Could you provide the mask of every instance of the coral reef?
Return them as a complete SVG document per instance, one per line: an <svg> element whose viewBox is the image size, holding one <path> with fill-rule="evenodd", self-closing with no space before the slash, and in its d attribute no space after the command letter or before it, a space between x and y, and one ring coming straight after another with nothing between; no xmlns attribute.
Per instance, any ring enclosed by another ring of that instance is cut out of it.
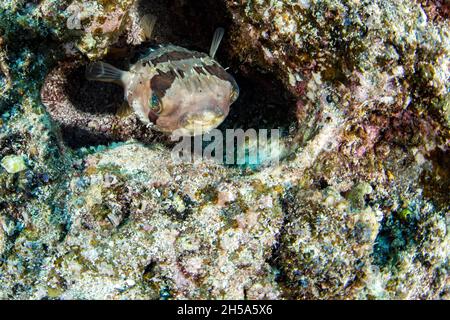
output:
<svg viewBox="0 0 450 320"><path fill-rule="evenodd" d="M312 299L449 299L450 143L450 48L449 3L445 0L363 0L239 1L217 0L196 1L168 0L50 0L34 1L7 0L0 3L0 298L5 299ZM177 164L171 160L171 139L145 127L133 114L125 117L116 114L123 102L122 90L114 85L91 83L84 79L84 68L89 61L104 59L125 69L151 46L170 42L207 53L210 37L217 26L225 27L228 33L218 57L241 86L241 96L219 129L282 129L281 163L270 166L223 165L210 160ZM139 22L146 12L159 17L154 39L146 43Z"/></svg>

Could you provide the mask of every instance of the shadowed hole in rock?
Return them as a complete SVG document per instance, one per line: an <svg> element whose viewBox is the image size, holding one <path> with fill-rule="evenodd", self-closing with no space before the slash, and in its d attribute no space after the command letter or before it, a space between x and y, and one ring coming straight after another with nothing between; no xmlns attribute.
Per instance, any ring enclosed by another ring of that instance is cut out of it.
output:
<svg viewBox="0 0 450 320"><path fill-rule="evenodd" d="M65 86L65 92L71 101L80 111L94 114L115 115L123 100L123 89L114 84L91 81L87 81L85 78L85 66L82 65L69 72L68 77L69 81L67 86Z"/></svg>
<svg viewBox="0 0 450 320"><path fill-rule="evenodd" d="M283 133L287 133L295 123L295 101L274 74L259 70L248 64L242 64L229 54L230 50L229 35L233 26L223 2L212 0L203 1L161 0L142 0L139 7L140 15L148 13L155 15L158 19L154 35L154 41L132 48L120 44L125 42L120 40L116 46L121 49L125 47L127 53L124 57L118 58L105 57L105 61L126 70L129 64L135 62L136 57L152 45L171 43L202 52L208 52L212 36L216 27L224 27L227 33L217 55L217 59L235 78L240 88L240 97L232 106L229 115L219 128L223 133L227 129L270 129L281 128ZM72 106L75 115L72 117L66 112L62 114L53 108L49 108L51 114L61 127L64 141L69 147L76 148L108 144L112 142L123 141L133 138L145 143L163 142L169 146L169 139L163 135L149 129L134 116L128 117L124 120L115 116L123 101L123 89L119 86L112 84L87 81L84 75L85 63L78 63L60 71L61 77L65 77L66 81L60 83L64 95ZM43 89L43 102L47 98ZM56 82L51 82L51 87L59 84Z"/></svg>

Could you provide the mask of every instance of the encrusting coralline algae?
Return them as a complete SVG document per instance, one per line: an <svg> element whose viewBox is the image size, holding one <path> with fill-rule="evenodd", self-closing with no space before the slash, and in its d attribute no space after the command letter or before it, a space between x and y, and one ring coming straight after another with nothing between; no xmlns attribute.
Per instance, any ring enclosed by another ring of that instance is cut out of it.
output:
<svg viewBox="0 0 450 320"><path fill-rule="evenodd" d="M210 0L204 1L119 1L109 0L81 1L47 0L32 3L10 0L0 3L0 297L4 299L81 298L112 299L179 299L183 298L288 299L449 299L449 211L450 37L448 1L379 0L245 1ZM89 86L81 75L87 63L103 59L120 62L125 69L135 55L146 48L138 18L147 12L156 15L161 22L154 43L170 43L207 52L210 36L216 27L226 27L227 37L218 59L242 85L241 97L231 109L249 107L250 113L232 114L221 129L257 124L261 128L284 126L283 161L277 166L250 168L223 165L207 160L194 164L174 164L171 159L171 142L146 128L132 115L123 120L114 114L124 96L112 86Z"/></svg>

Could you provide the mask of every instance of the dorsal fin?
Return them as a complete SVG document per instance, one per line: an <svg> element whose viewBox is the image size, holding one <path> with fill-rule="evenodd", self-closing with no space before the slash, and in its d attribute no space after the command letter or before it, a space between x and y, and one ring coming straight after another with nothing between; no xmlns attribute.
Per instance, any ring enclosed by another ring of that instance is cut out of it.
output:
<svg viewBox="0 0 450 320"><path fill-rule="evenodd" d="M215 59L214 58L215 56L219 47L224 35L225 31L223 28L217 28L214 34L211 45L209 54L211 58Z"/></svg>
<svg viewBox="0 0 450 320"><path fill-rule="evenodd" d="M155 16L151 14L147 14L143 16L140 22L141 27L143 30L146 40L150 40L152 36L156 23L157 19L156 16Z"/></svg>

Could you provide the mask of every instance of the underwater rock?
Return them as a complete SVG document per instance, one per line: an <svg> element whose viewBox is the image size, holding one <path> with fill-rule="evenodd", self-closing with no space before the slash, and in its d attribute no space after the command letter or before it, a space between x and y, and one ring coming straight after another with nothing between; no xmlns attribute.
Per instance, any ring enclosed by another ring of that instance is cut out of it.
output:
<svg viewBox="0 0 450 320"><path fill-rule="evenodd" d="M366 298L370 295L376 295L370 292L365 295L359 295L362 289L369 290L368 286L364 284L373 267L370 260L370 256L378 231L380 220L383 216L382 212L367 208L352 213L349 202L333 189L328 188L323 191L299 191L288 204L288 220L285 226L286 230L282 236L280 247L280 264L281 274L287 278L283 283L287 286L285 293L287 297L292 297L302 299L319 299Z"/></svg>
<svg viewBox="0 0 450 320"><path fill-rule="evenodd" d="M133 0L107 1L76 1L71 2L64 12L68 17L66 22L68 30L81 34L81 38L72 45L86 55L91 59L105 55L111 45L117 40L124 29L126 24L128 13L134 2Z"/></svg>
<svg viewBox="0 0 450 320"><path fill-rule="evenodd" d="M446 1L368 0L283 1L173 0L43 1L27 3L12 0L0 3L0 254L0 298L19 299L194 299L313 299L449 299L449 273L450 107L450 34L448 8ZM125 69L154 45L170 42L206 53L214 29L220 26L227 28L224 46L217 57L241 85L241 95L220 129L282 129L282 142L277 150L283 160L272 166L223 165L207 159L194 163L173 163L169 138L151 131L132 115L124 118L117 115L124 98L121 89L113 85L89 83L84 77L84 67L91 61L103 59ZM154 39L144 44L139 19L148 12L159 16Z"/></svg>
<svg viewBox="0 0 450 320"><path fill-rule="evenodd" d="M4 224L4 220L2 216L0 219L0 254L2 255L6 247L6 235L4 229L5 229Z"/></svg>
<svg viewBox="0 0 450 320"><path fill-rule="evenodd" d="M66 299L75 298L160 298L160 291L169 291L172 298L209 298L216 297L241 299L275 298L279 295L270 276L271 269L267 262L283 217L281 209L278 205L251 208L252 203L260 201L267 203L267 198L276 199L279 191L269 189L258 181L238 182L227 185L236 195L233 205L225 209L218 201L213 185L228 174L223 167L206 163L197 167L168 165L170 156L163 151L133 144L125 144L86 158L87 165L82 176L74 177L70 184L71 197L68 201L70 212L75 216L66 240L55 247L56 253L49 262L50 269L41 272L42 279L32 297L44 297L51 283L52 292L59 292L58 297ZM264 221L270 222L270 228L265 225ZM199 169L206 174L197 175Z"/></svg>

